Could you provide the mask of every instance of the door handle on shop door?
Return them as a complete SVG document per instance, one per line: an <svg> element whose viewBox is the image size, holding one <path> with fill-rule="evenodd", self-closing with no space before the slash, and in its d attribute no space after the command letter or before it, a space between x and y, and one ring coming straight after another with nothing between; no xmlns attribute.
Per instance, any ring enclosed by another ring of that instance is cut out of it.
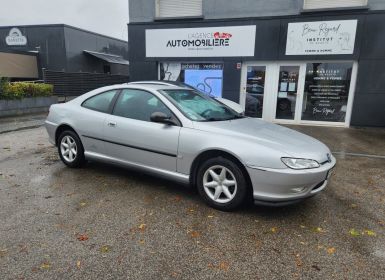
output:
<svg viewBox="0 0 385 280"><path fill-rule="evenodd" d="M117 123L115 122L111 122L111 121L106 124L111 127L116 127L117 125Z"/></svg>

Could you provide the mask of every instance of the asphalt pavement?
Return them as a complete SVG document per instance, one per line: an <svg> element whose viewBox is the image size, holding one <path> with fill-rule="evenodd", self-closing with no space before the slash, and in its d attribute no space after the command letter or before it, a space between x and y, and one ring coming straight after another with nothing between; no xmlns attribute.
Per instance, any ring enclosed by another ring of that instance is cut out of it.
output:
<svg viewBox="0 0 385 280"><path fill-rule="evenodd" d="M47 116L47 113L37 113L35 114L30 114L17 116L7 117L0 118L0 134L31 128L36 128L41 126L44 125L44 122Z"/></svg>
<svg viewBox="0 0 385 280"><path fill-rule="evenodd" d="M0 279L385 279L385 129L305 127L293 127L316 137L330 146L338 161L328 188L317 196L296 205L278 208L246 206L234 213L219 212L205 205L194 190L173 182L109 165L89 162L83 169L69 169L60 162L55 147L49 145L44 127L0 133Z"/></svg>

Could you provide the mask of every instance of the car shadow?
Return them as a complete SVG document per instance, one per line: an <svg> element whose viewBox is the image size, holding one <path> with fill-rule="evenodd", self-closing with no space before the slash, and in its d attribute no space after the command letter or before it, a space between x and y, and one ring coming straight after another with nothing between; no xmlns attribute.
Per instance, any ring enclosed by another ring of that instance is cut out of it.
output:
<svg viewBox="0 0 385 280"><path fill-rule="evenodd" d="M182 184L169 179L133 169L129 169L118 165L95 162L88 162L84 168L97 174L105 176L128 180L145 185L145 187L158 192L164 192L166 195L171 197L180 196L185 200L187 200L199 207L203 207L207 210L211 210L210 206L205 204L199 195L196 189L188 184ZM254 218L279 219L286 218L293 216L297 216L307 212L313 208L315 204L312 197L301 202L291 205L277 207L256 205L251 201L247 202L238 209L236 213L250 216L254 216ZM122 185L118 187L126 188L126 185Z"/></svg>

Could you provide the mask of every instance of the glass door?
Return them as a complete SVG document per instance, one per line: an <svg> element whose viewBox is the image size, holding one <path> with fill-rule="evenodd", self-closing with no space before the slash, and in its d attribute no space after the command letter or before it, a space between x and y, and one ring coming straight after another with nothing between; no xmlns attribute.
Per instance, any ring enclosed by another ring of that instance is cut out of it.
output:
<svg viewBox="0 0 385 280"><path fill-rule="evenodd" d="M260 62L256 63L252 62L247 62L242 65L241 86L240 103L245 109L245 115L249 117L262 118L266 120L270 119L270 106L272 95L272 86L272 82L270 79L275 76L272 75L274 71L272 63L264 62Z"/></svg>
<svg viewBox="0 0 385 280"><path fill-rule="evenodd" d="M276 94L275 107L275 115L274 119L279 121L298 122L300 118L301 98L303 90L303 65L287 65L283 64L278 66L278 78Z"/></svg>
<svg viewBox="0 0 385 280"><path fill-rule="evenodd" d="M276 119L283 119L294 120L296 109L297 98L299 86L298 84L299 78L299 74L300 66L280 66L279 73L278 90L277 94L276 107Z"/></svg>
<svg viewBox="0 0 385 280"><path fill-rule="evenodd" d="M246 88L245 109L245 115L251 117L262 118L264 98L265 86L266 66L249 65L251 66L247 66Z"/></svg>

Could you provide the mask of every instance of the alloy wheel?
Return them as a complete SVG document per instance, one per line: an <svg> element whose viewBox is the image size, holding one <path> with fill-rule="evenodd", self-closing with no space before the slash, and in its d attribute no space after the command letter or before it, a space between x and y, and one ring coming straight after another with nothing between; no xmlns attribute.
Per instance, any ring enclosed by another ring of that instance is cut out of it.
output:
<svg viewBox="0 0 385 280"><path fill-rule="evenodd" d="M237 191L237 183L234 174L227 168L218 164L207 169L204 174L203 179L203 187L205 192L210 199L217 203L222 203L222 204L230 202L235 196Z"/></svg>
<svg viewBox="0 0 385 280"><path fill-rule="evenodd" d="M78 149L75 141L71 136L70 136L67 135L62 138L60 146L61 153L64 159L68 162L73 162L76 158Z"/></svg>

